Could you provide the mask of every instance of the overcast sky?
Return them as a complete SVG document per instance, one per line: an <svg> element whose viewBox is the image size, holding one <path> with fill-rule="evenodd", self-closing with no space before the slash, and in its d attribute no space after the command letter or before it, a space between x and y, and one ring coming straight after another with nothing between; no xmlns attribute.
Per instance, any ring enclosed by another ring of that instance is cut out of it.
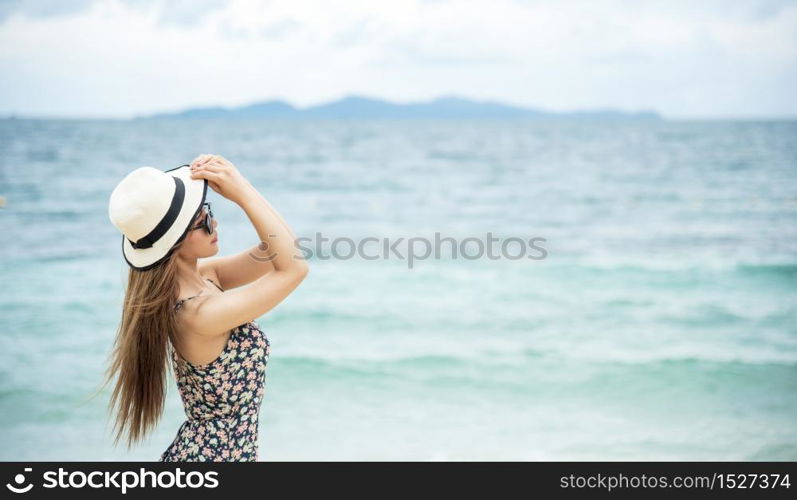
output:
<svg viewBox="0 0 797 500"><path fill-rule="evenodd" d="M234 106L270 99L282 99L301 107L355 94L406 102L451 95L492 100L555 111L612 107L625 110L653 109L671 118L797 116L797 1L674 0L653 2L608 0L570 1L496 0L463 1L225 0L165 1L151 0L0 0L0 116L121 117L210 105Z"/></svg>

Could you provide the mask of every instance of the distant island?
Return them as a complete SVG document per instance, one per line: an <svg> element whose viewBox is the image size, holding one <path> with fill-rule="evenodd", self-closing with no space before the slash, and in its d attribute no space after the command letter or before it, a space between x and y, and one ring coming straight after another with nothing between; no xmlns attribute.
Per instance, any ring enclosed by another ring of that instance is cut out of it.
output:
<svg viewBox="0 0 797 500"><path fill-rule="evenodd" d="M161 113L133 118L137 120L170 119L287 119L322 118L345 119L380 118L393 119L424 118L541 118L610 119L628 119L661 120L661 116L655 111L647 110L628 112L611 109L584 110L567 112L555 112L538 109L513 106L494 101L474 100L455 97L443 97L428 101L404 104L360 96L349 96L339 100L305 108L298 108L282 100L272 100L234 108L214 107L192 108L172 113Z"/></svg>

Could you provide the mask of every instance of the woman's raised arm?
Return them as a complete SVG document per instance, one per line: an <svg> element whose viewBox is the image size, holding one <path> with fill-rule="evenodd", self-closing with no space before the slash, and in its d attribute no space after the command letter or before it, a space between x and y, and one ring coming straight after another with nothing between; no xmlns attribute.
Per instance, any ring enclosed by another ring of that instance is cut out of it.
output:
<svg viewBox="0 0 797 500"><path fill-rule="evenodd" d="M244 210L267 249L264 253L268 254L273 270L254 281L251 286L198 298L188 303L183 317L192 331L199 334L210 335L223 334L235 327L252 320L271 310L292 292L308 274L309 268L301 252L295 244L295 235L281 217L266 200L240 173L230 162L219 156L215 156L210 160L193 167L193 178L207 179L212 189L237 204ZM225 289L223 269L218 276Z"/></svg>

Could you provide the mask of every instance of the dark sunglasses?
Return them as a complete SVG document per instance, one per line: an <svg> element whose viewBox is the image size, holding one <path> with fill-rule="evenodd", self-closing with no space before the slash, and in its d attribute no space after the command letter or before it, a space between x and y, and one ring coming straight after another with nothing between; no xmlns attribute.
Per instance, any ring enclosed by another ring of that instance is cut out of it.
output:
<svg viewBox="0 0 797 500"><path fill-rule="evenodd" d="M199 229L204 228L208 234L213 234L214 227L213 220L213 214L211 209L210 202L206 202L202 204L206 209L206 215L203 221L197 225L191 228L191 231Z"/></svg>

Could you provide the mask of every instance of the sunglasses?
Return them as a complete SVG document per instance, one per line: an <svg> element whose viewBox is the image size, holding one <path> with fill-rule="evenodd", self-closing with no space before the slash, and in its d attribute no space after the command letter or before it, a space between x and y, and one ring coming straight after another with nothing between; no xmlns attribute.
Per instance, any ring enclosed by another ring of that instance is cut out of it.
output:
<svg viewBox="0 0 797 500"><path fill-rule="evenodd" d="M206 215L204 220L197 225L191 228L191 231L204 228L208 234L213 234L213 214L211 209L210 202L203 203L203 207L207 209L205 211Z"/></svg>

